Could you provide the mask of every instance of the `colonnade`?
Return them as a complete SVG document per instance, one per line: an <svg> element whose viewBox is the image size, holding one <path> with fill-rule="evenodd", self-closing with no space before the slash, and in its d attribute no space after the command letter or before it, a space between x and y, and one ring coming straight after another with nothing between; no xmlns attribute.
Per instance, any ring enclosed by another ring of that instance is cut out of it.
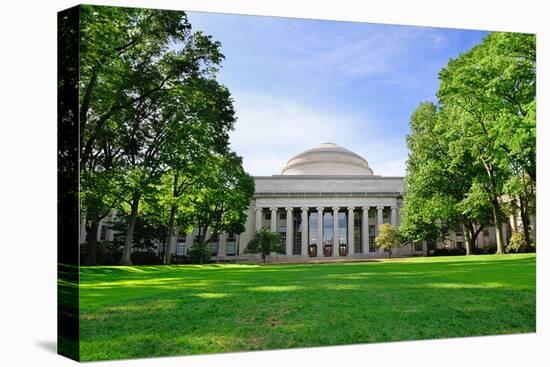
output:
<svg viewBox="0 0 550 367"><path fill-rule="evenodd" d="M378 235L378 230L384 221L384 208L387 206L360 206L362 207L349 206L341 208L337 206L331 207L317 207L313 210L309 207L300 207L301 215L301 256L307 256L310 244L310 230L317 230L317 241L316 245L322 244L324 247L324 236L323 232L324 226L324 215L327 211L332 213L332 218L333 222L332 227L333 232L331 244L332 248L332 257L339 257L340 236L339 231L339 213L342 211L347 211L347 228L346 245L347 247L346 256L353 256L355 248L355 220L356 209L360 208L362 216L361 225L361 248L364 255L369 254L369 210L376 207L376 230L375 235ZM277 207L263 207L257 206L255 209L255 229L258 230L262 228L264 218L263 214L266 210L270 210L270 219L269 224L271 232L278 232L277 223L278 214L280 210L286 210L286 252L287 256L293 255L294 221L295 207L285 207L284 209ZM391 211L390 216L390 224L395 227L398 225L398 215L399 207L395 206L389 206ZM317 228L309 228L309 214L313 212L317 214ZM317 246L317 257L323 257L323 249Z"/></svg>

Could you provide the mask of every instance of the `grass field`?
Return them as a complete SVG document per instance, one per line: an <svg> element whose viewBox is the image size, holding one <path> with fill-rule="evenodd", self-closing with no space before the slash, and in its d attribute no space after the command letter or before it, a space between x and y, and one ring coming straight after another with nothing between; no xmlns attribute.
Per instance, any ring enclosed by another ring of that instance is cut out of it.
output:
<svg viewBox="0 0 550 367"><path fill-rule="evenodd" d="M422 258L375 262L329 264L160 266L81 268L81 360L114 359L169 355L180 355L375 342L482 335L535 332L535 254L518 255Z"/></svg>

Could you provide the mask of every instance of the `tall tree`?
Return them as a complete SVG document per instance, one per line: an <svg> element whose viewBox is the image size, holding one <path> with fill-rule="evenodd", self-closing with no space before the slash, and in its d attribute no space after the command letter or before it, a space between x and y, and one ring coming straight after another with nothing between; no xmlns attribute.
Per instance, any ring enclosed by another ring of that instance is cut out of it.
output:
<svg viewBox="0 0 550 367"><path fill-rule="evenodd" d="M502 213L501 202L506 193L505 184L519 173L513 169L519 166L534 182L536 178L535 167L535 122L534 118L535 100L535 56L534 35L492 33L479 45L450 62L440 73L441 84L438 95L442 108L456 110L454 123L449 126L455 130L457 139L452 150L460 154L466 151L484 168L485 173L483 177L478 177L478 183L487 194L492 208L493 219L497 236L497 253L504 253L504 244L502 232Z"/></svg>
<svg viewBox="0 0 550 367"><path fill-rule="evenodd" d="M433 242L442 232L442 226L457 227L464 224L467 241L466 246L467 254L471 254L476 239L483 227L489 224L487 201L481 196L477 196L470 192L474 178L481 173L480 166L472 164L472 159L467 151L460 154L451 152L452 144L456 139L454 131L448 127L453 121L452 114L441 111L432 103L425 102L420 105L411 117L411 133L406 137L410 152L407 164L407 176L405 180L405 205L403 211L403 219L400 230L406 239L413 241L429 239Z"/></svg>
<svg viewBox="0 0 550 367"><path fill-rule="evenodd" d="M228 152L209 161L207 165L203 166L200 184L195 188L195 192L191 194L195 221L198 232L198 245L202 244L208 240L207 235L216 236L223 232L233 232L246 222L246 213L254 192L254 179L245 172L242 166L242 158L232 152Z"/></svg>

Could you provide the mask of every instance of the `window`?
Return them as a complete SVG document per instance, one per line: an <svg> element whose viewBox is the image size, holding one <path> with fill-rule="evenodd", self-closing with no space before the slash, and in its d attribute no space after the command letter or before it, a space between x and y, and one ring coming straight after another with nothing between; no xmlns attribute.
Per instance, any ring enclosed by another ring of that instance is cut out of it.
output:
<svg viewBox="0 0 550 367"><path fill-rule="evenodd" d="M103 224L101 225L100 236L100 241L105 241L107 238L107 225Z"/></svg>
<svg viewBox="0 0 550 367"><path fill-rule="evenodd" d="M483 229L483 233L484 237L489 237L489 230L487 229Z"/></svg>
<svg viewBox="0 0 550 367"><path fill-rule="evenodd" d="M185 254L186 240L184 237L179 237L177 238L176 247L176 256L182 256Z"/></svg>
<svg viewBox="0 0 550 367"><path fill-rule="evenodd" d="M354 252L357 253L362 253L363 246L362 239L363 241L362 234L362 216L360 211L355 211L354 214Z"/></svg>
<svg viewBox="0 0 550 367"><path fill-rule="evenodd" d="M280 241L281 245L285 246L286 242L286 232L287 232L286 228L286 224L284 225L280 225L279 227L279 231Z"/></svg>
<svg viewBox="0 0 550 367"><path fill-rule="evenodd" d="M369 252L376 252L375 239L376 236L374 235L376 234L375 229L375 225L369 225Z"/></svg>
<svg viewBox="0 0 550 367"><path fill-rule="evenodd" d="M338 221L339 229L338 233L339 237L339 245L347 245L347 214L344 212L339 212L338 215Z"/></svg>
<svg viewBox="0 0 550 367"><path fill-rule="evenodd" d="M388 219L389 217L389 212L385 209L383 209L383 219Z"/></svg>
<svg viewBox="0 0 550 367"><path fill-rule="evenodd" d="M218 254L219 244L219 240L218 236L214 236L216 237L211 237L209 241L209 245L210 251L212 256L217 256Z"/></svg>
<svg viewBox="0 0 550 367"><path fill-rule="evenodd" d="M236 252L236 235L233 233L229 233L228 235L227 233L226 246L226 255L229 256L235 256Z"/></svg>
<svg viewBox="0 0 550 367"><path fill-rule="evenodd" d="M264 217L266 221L267 220L271 220L271 211L269 210L267 210Z"/></svg>
<svg viewBox="0 0 550 367"><path fill-rule="evenodd" d="M295 255L301 255L301 248L302 228L301 211L299 210L295 210L293 214L293 245L292 254Z"/></svg>
<svg viewBox="0 0 550 367"><path fill-rule="evenodd" d="M324 216L323 223L323 244L332 244L333 240L333 214L331 213L324 213L323 218Z"/></svg>
<svg viewBox="0 0 550 367"><path fill-rule="evenodd" d="M286 210L282 210L284 211L281 211L279 216L280 220L286 220L287 216Z"/></svg>
<svg viewBox="0 0 550 367"><path fill-rule="evenodd" d="M159 255L161 258L164 257L164 256L166 245L165 243L159 243L158 251Z"/></svg>
<svg viewBox="0 0 550 367"><path fill-rule="evenodd" d="M375 217L375 212L374 210L368 209L368 217L372 219L376 218Z"/></svg>
<svg viewBox="0 0 550 367"><path fill-rule="evenodd" d="M419 251L423 251L423 245L422 241L415 241L414 244L414 251L418 252Z"/></svg>
<svg viewBox="0 0 550 367"><path fill-rule="evenodd" d="M459 249L464 249L464 245L462 241L457 241L456 243L456 247Z"/></svg>
<svg viewBox="0 0 550 367"><path fill-rule="evenodd" d="M309 232L309 243L310 245L317 244L319 232L318 231L318 214L319 213L313 212L309 214L308 226Z"/></svg>

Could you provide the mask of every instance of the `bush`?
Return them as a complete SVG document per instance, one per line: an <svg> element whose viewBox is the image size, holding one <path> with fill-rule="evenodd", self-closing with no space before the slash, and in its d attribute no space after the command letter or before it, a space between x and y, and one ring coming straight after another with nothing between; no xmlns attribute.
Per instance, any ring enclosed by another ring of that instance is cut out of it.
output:
<svg viewBox="0 0 550 367"><path fill-rule="evenodd" d="M119 263L122 253L118 245L113 244L113 242L109 241L98 241L96 247L96 259L97 265L116 265ZM80 246L80 264L85 266L86 262L87 248L87 243L82 243Z"/></svg>
<svg viewBox="0 0 550 367"><path fill-rule="evenodd" d="M131 258L133 265L158 265L163 264L163 260L155 253L152 251L149 251L145 252L136 252L131 254Z"/></svg>
<svg viewBox="0 0 550 367"><path fill-rule="evenodd" d="M187 256L183 255L175 255L175 254L171 256L170 264L186 264L190 262L189 258Z"/></svg>
<svg viewBox="0 0 550 367"><path fill-rule="evenodd" d="M206 244L195 244L190 248L189 259L190 263L195 264L200 264L209 263L210 261L211 255L211 251L210 250Z"/></svg>
<svg viewBox="0 0 550 367"><path fill-rule="evenodd" d="M436 248L431 254L430 256L458 256L467 254L465 249L455 248L450 248L452 249L446 248Z"/></svg>
<svg viewBox="0 0 550 367"><path fill-rule="evenodd" d="M513 232L509 242L505 249L507 253L513 252L514 253L519 253L534 252L535 249L534 245L531 246L527 244L524 234L520 232Z"/></svg>
<svg viewBox="0 0 550 367"><path fill-rule="evenodd" d="M472 252L474 254L495 254L497 250L497 249L496 245L488 245L490 246L480 247L482 248L475 247Z"/></svg>

